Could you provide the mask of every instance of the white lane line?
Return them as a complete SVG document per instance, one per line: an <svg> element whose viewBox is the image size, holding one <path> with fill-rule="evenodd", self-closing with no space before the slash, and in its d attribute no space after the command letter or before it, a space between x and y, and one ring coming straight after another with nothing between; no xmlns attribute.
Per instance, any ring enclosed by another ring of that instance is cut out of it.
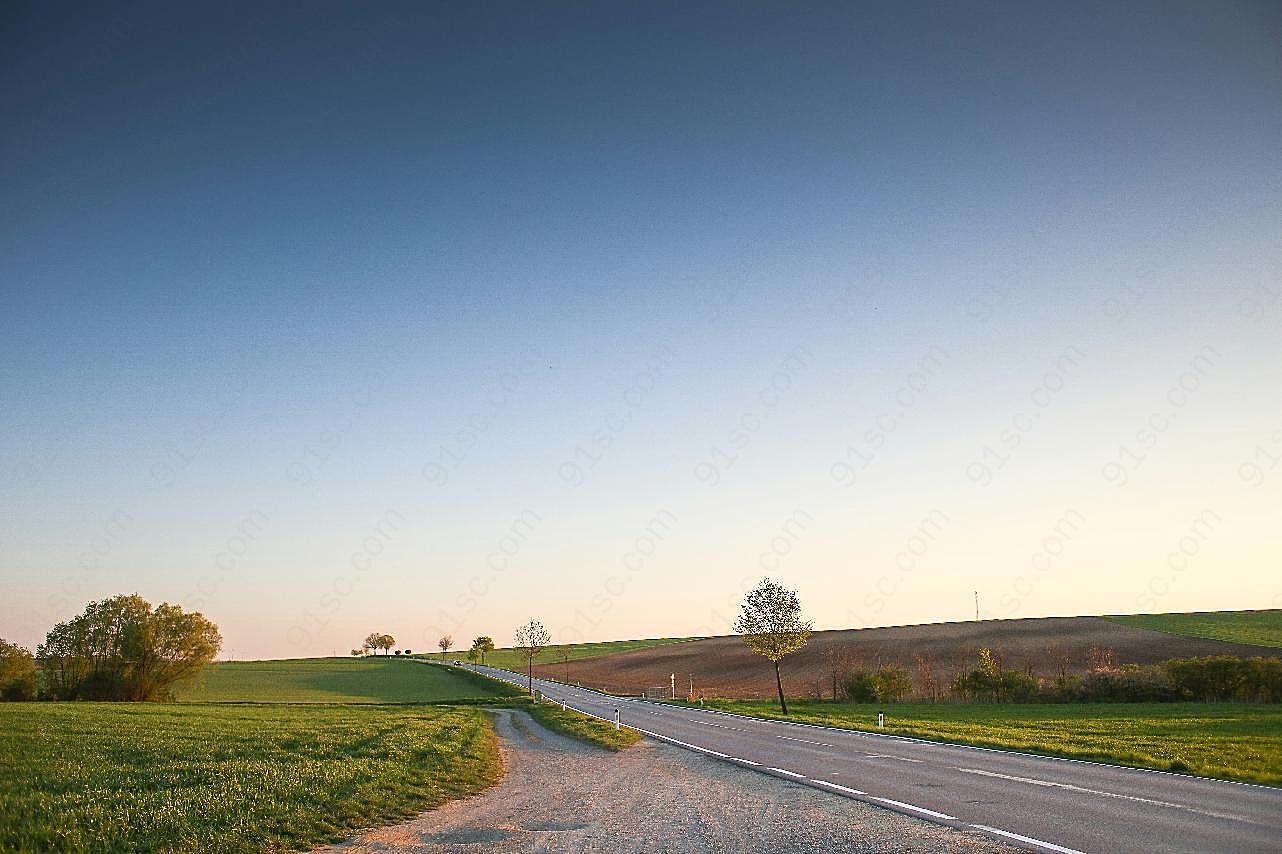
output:
<svg viewBox="0 0 1282 854"><path fill-rule="evenodd" d="M913 811L941 819L953 821L958 819L953 816L923 808L915 805L887 798L873 796L871 800L893 805Z"/></svg>
<svg viewBox="0 0 1282 854"><path fill-rule="evenodd" d="M735 757L730 757L731 760L739 763L747 765L756 767L760 767L759 763L753 762L753 761Z"/></svg>
<svg viewBox="0 0 1282 854"><path fill-rule="evenodd" d="M978 769L958 768L960 772L1008 780L1044 787L1049 787L1110 798L1119 799L1182 810L1218 818L1223 818L1251 823L1258 823L1241 816L1205 810L1183 804L1087 788L1071 784L1003 774Z"/></svg>
<svg viewBox="0 0 1282 854"><path fill-rule="evenodd" d="M707 726L745 733L754 733L755 731L747 729L729 726L696 719L686 719L690 722Z"/></svg>
<svg viewBox="0 0 1282 854"><path fill-rule="evenodd" d="M854 795L867 795L862 791L847 787L824 780L816 778L810 778L811 782L826 786Z"/></svg>
<svg viewBox="0 0 1282 854"><path fill-rule="evenodd" d="M838 747L832 744L805 739L782 735L776 735L776 738L804 743L836 749Z"/></svg>
<svg viewBox="0 0 1282 854"><path fill-rule="evenodd" d="M803 779L807 779L805 775L779 768L771 767L767 770L769 770L792 777Z"/></svg>
<svg viewBox="0 0 1282 854"><path fill-rule="evenodd" d="M873 753L866 754L868 758L884 758L907 762L914 763L922 763L925 761L918 759L898 756L896 755Z"/></svg>
<svg viewBox="0 0 1282 854"><path fill-rule="evenodd" d="M1083 854L1083 852L1044 841L979 824L972 824L971 827L977 829L1000 836L1033 845L1049 851L1058 852L1062 854Z"/></svg>

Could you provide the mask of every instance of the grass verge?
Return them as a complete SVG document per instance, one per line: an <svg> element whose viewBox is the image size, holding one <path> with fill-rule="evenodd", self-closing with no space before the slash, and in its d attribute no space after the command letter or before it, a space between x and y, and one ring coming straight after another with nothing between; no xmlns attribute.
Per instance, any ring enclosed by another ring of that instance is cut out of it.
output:
<svg viewBox="0 0 1282 854"><path fill-rule="evenodd" d="M342 839L356 828L394 822L449 800L483 790L497 782L502 772L494 731L481 709L432 707L282 706L221 706L117 704L11 703L0 706L0 851L158 852L295 850Z"/></svg>
<svg viewBox="0 0 1282 854"><path fill-rule="evenodd" d="M1277 786L1282 785L1282 706L1237 703L1081 704L900 704L883 706L802 701L788 703L792 714L785 717L770 702L710 700L709 707L753 716L917 737L924 739L990 747ZM876 729L877 711L886 713L886 729Z"/></svg>
<svg viewBox="0 0 1282 854"><path fill-rule="evenodd" d="M641 734L629 729L616 730L612 724L570 709L562 709L559 704L530 702L528 706L523 706L541 725L550 730L600 746L613 751L618 751L634 745L642 738Z"/></svg>

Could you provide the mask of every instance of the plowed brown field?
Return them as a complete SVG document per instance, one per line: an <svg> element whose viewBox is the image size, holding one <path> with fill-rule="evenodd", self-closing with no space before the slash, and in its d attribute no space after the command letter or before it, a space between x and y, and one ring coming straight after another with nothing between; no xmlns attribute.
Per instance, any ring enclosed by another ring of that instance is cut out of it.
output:
<svg viewBox="0 0 1282 854"><path fill-rule="evenodd" d="M1212 655L1256 656L1278 654L1278 650L1213 640L1177 636L1121 625L1095 616L988 621L815 632L807 648L783 660L784 687L792 696L831 696L830 651L840 650L868 669L896 662L909 670L917 682L916 655L932 656L936 681L946 686L957 673L973 669L979 647L986 646L999 654L1005 667L1031 670L1035 676L1053 678L1064 668L1069 673L1084 673L1090 666L1089 650L1094 647L1110 649L1115 663L1151 664L1172 658ZM685 696L692 674L695 692L711 697L748 698L774 696L773 672L768 661L751 653L737 635L672 644L572 662L568 666L569 681L615 693L639 693L649 687L668 686L670 675L675 673L678 695ZM547 678L566 680L567 665L556 663L537 666L535 672Z"/></svg>

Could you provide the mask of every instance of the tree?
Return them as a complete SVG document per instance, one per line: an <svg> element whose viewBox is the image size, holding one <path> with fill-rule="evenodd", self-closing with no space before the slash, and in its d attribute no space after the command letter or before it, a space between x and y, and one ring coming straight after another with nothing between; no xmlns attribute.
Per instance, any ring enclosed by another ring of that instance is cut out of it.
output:
<svg viewBox="0 0 1282 854"><path fill-rule="evenodd" d="M528 686L529 693L533 693L532 684L532 670L534 661L539 657L550 643L550 634L540 622L532 619L529 623L517 629L514 636L514 648L522 653L527 662Z"/></svg>
<svg viewBox="0 0 1282 854"><path fill-rule="evenodd" d="M371 632L366 638L363 643L363 648L370 651L375 651L381 648L382 642L382 635L376 632Z"/></svg>
<svg viewBox="0 0 1282 854"><path fill-rule="evenodd" d="M838 702L841 691L841 684L844 679L856 666L856 657L849 648L838 646L830 646L822 651L821 656L827 667L831 683L831 689L833 702Z"/></svg>
<svg viewBox="0 0 1282 854"><path fill-rule="evenodd" d="M31 652L24 648L0 639L0 699L12 701L35 700L37 692L37 685L35 659Z"/></svg>
<svg viewBox="0 0 1282 854"><path fill-rule="evenodd" d="M438 644L437 644L441 651L441 659L444 660L450 648L452 648L453 644L452 636L446 635L439 639Z"/></svg>
<svg viewBox="0 0 1282 854"><path fill-rule="evenodd" d="M485 656L488 652L492 652L495 648L493 639L487 636L478 636L472 643L471 650L469 653L470 660L475 660L479 655L480 663L485 664Z"/></svg>
<svg viewBox="0 0 1282 854"><path fill-rule="evenodd" d="M930 697L932 702L938 702L938 686L935 675L934 656L932 652L928 651L914 655L918 678L918 683L922 692Z"/></svg>
<svg viewBox="0 0 1282 854"><path fill-rule="evenodd" d="M356 648L351 650L350 654L354 657L361 657L365 655L368 649L362 648Z"/></svg>
<svg viewBox="0 0 1282 854"><path fill-rule="evenodd" d="M223 641L216 626L199 613L185 613L181 607L164 603L154 609L138 595L116 597L88 604L84 613L51 629L37 653L50 694L56 699L130 700L137 701L168 699L176 682L194 677L217 653Z"/></svg>
<svg viewBox="0 0 1282 854"><path fill-rule="evenodd" d="M886 665L879 670L876 677L878 685L878 702L899 702L912 691L912 681L909 672L898 665Z"/></svg>
<svg viewBox="0 0 1282 854"><path fill-rule="evenodd" d="M733 627L735 632L741 634L747 646L773 663L782 714L788 714L780 672L780 661L786 656L802 648L808 643L814 623L803 619L797 593L787 589L766 577L747 594Z"/></svg>

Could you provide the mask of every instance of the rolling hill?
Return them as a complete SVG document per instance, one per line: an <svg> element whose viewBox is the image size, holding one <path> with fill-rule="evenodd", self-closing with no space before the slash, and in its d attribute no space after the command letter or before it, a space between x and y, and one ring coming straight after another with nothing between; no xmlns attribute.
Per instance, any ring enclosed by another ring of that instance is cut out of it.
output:
<svg viewBox="0 0 1282 854"><path fill-rule="evenodd" d="M978 648L987 646L1000 656L1005 667L1022 669L1043 677L1085 672L1090 666L1089 651L1094 647L1111 650L1114 663L1153 664L1167 659L1211 655L1258 656L1282 652L1272 647L1153 630L1102 617L1053 617L814 632L808 647L783 661L785 689L794 696L831 696L830 655L839 651L867 669L896 662L915 674L917 657L931 659L936 680L945 685L957 674L974 667ZM546 661L534 669L546 678L572 682L616 693L635 694L652 687L669 685L670 674L675 674L678 692L684 694L692 678L695 692L711 696L746 698L773 696L773 674L767 661L751 653L736 635L681 642L563 663ZM1225 632L1234 618L1220 617L1218 628ZM1224 614L1253 614L1261 612L1220 612Z"/></svg>

